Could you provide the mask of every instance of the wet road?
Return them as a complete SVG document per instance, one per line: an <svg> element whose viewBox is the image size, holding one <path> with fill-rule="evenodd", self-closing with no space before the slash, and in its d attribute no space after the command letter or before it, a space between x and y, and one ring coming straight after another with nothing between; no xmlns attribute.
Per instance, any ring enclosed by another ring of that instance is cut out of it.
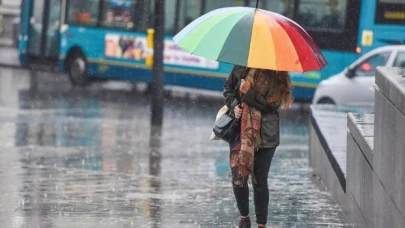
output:
<svg viewBox="0 0 405 228"><path fill-rule="evenodd" d="M161 137L151 137L149 98L140 92L131 90L131 85L119 83L98 83L86 89L72 89L66 76L39 72L33 73L23 70L0 68L0 227L216 227L235 227L238 219L229 176L227 144L219 141L208 141L217 110L222 106L222 100L217 98L201 99L194 95L188 100L179 91L174 96L166 98L164 124ZM277 150L269 175L270 194L269 227L347 227L343 213L327 193L322 191L309 179L307 135L308 119L304 111L296 108L281 113L281 145ZM255 209L251 203L251 213Z"/></svg>

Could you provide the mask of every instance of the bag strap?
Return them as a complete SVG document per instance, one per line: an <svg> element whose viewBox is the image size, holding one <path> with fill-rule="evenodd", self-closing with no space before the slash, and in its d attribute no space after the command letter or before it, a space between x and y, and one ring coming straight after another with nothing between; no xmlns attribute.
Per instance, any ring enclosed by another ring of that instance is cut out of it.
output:
<svg viewBox="0 0 405 228"><path fill-rule="evenodd" d="M240 79L245 79L247 76L249 72L250 68L246 67L242 74L241 75Z"/></svg>

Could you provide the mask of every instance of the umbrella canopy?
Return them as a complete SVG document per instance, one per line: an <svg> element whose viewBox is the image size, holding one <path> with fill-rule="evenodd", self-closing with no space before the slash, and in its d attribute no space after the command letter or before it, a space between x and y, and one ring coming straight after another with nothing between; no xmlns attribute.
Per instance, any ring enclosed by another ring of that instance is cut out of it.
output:
<svg viewBox="0 0 405 228"><path fill-rule="evenodd" d="M228 7L214 10L196 19L176 35L173 39L179 47L193 54L215 60L253 68L268 69L283 71L288 71L303 72L321 69L328 64L319 49L305 30L296 23L288 18L276 13L255 8L245 7Z"/></svg>

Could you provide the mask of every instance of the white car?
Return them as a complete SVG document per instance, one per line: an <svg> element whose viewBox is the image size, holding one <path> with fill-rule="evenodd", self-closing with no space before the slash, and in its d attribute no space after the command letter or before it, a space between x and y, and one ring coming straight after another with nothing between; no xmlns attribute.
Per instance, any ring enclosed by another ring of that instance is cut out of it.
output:
<svg viewBox="0 0 405 228"><path fill-rule="evenodd" d="M375 49L363 55L343 71L321 82L317 88L312 103L315 104L335 104L335 105L368 109L373 108L374 104L375 76L377 66L384 66L405 67L405 45L393 45L391 46L386 46Z"/></svg>

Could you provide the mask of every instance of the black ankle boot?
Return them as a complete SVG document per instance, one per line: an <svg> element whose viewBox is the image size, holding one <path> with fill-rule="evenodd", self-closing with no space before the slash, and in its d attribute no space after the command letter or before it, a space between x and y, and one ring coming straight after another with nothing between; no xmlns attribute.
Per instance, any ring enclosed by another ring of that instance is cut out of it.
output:
<svg viewBox="0 0 405 228"><path fill-rule="evenodd" d="M251 228L251 224L250 217L245 217L247 218L241 218L239 225L239 228Z"/></svg>

